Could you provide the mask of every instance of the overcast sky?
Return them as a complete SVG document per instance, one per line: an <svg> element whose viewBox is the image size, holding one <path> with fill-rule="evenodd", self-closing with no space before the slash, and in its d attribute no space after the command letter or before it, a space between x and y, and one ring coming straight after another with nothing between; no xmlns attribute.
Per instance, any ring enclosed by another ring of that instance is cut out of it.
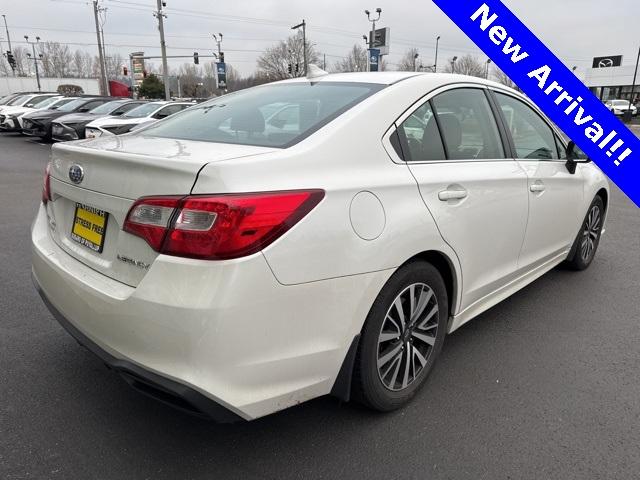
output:
<svg viewBox="0 0 640 480"><path fill-rule="evenodd" d="M245 75L255 70L255 60L265 48L292 33L290 27L304 19L308 22L308 37L321 54L326 54L327 64L335 63L356 43L365 44L361 37L371 27L362 11L381 7L383 11L379 26L391 28L391 51L387 61L393 65L410 46L419 48L421 61L426 65L433 65L436 36L441 35L439 61L440 66L448 57L470 53L483 55L450 20L429 0L323 0L319 2L301 1L251 0L222 1L202 0L167 0L165 29L169 55L191 55L194 50L202 55L210 53L215 47L210 33L222 32L224 36L223 47L227 61ZM624 54L623 64L634 64L640 41L640 0L504 0L508 7L557 55L569 66L578 65L578 75L591 64L592 56ZM26 35L52 41L69 43L72 49L81 48L96 54L93 11L88 0L0 0L0 13L7 16L12 42L16 45ZM152 14L156 4L155 0L100 0L108 10L104 33L108 53L118 51L124 56L133 51L142 50L149 55L160 55L157 23ZM0 29L3 50L7 50L6 33ZM170 64L175 67L187 60L171 60Z"/></svg>

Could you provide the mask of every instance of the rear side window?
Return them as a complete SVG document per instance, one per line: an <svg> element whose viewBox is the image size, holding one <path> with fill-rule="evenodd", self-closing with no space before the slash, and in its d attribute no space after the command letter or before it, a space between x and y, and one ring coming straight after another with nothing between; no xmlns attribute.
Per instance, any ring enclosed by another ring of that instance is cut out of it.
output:
<svg viewBox="0 0 640 480"><path fill-rule="evenodd" d="M192 140L285 148L300 141L360 102L385 87L384 85L352 82L327 82L319 81L282 84L269 84L232 93L190 108L185 112L145 129L145 135Z"/></svg>
<svg viewBox="0 0 640 480"><path fill-rule="evenodd" d="M434 97L432 101L443 138L447 155L450 160L501 159L505 158L505 154L498 128L486 95L483 90L462 88L447 91Z"/></svg>
<svg viewBox="0 0 640 480"><path fill-rule="evenodd" d="M112 115L121 115L143 104L139 103L128 103L124 105L123 105L112 112Z"/></svg>
<svg viewBox="0 0 640 480"><path fill-rule="evenodd" d="M398 133L402 147L402 152L406 161L430 161L445 160L446 156L436 120L429 102L426 102L409 116L398 128Z"/></svg>
<svg viewBox="0 0 640 480"><path fill-rule="evenodd" d="M555 136L550 126L530 107L523 102L510 96L495 92L496 97L512 136L516 151L517 158L522 159L545 160L559 159Z"/></svg>

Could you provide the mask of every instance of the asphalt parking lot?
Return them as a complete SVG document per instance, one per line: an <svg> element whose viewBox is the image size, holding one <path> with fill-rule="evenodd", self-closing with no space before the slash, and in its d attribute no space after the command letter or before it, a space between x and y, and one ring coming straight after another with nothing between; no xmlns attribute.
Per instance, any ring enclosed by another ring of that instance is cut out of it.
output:
<svg viewBox="0 0 640 480"><path fill-rule="evenodd" d="M29 227L40 200L41 182L50 147L16 135L2 134L0 142L0 479L282 479L286 478L449 479L632 479L640 470L640 211L616 188L613 193L607 228L593 266L580 274L557 268L450 336L428 384L407 408L384 416L325 397L247 424L219 425L182 414L135 392L78 344L51 317L30 282Z"/></svg>

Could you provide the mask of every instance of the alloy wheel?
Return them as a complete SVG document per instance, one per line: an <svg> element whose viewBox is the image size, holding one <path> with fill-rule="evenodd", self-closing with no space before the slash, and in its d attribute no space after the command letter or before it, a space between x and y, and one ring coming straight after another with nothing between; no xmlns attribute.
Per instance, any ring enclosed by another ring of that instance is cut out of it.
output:
<svg viewBox="0 0 640 480"><path fill-rule="evenodd" d="M424 368L435 345L439 321L438 304L434 291L427 285L423 283L414 283L399 293L392 303L387 312L378 337L377 364L379 378L387 389L394 391L404 390L416 380Z"/></svg>
<svg viewBox="0 0 640 480"><path fill-rule="evenodd" d="M582 259L585 263L588 262L594 253L597 240L600 233L601 221L601 215L599 205L594 205L589 212L585 223L580 246L580 254Z"/></svg>

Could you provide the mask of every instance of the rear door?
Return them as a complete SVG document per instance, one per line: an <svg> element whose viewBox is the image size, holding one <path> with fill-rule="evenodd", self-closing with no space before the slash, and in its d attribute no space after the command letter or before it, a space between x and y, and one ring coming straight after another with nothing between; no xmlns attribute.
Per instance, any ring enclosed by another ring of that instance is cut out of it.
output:
<svg viewBox="0 0 640 480"><path fill-rule="evenodd" d="M527 193L529 200L529 219L525 238L520 255L519 266L524 268L543 263L569 248L576 234L584 213L579 211L583 202L583 181L581 170L577 169L575 174L570 174L565 165L566 161L564 149L549 123L535 110L522 100L506 93L495 91L494 94L501 111L506 127L510 131L517 160L527 173Z"/></svg>
<svg viewBox="0 0 640 480"><path fill-rule="evenodd" d="M455 250L461 264L463 276L463 295L461 309L466 308L506 283L514 276L527 222L527 181L525 173L515 160L508 158L506 144L485 89L470 86L444 89L398 122L398 135L402 153L419 185L422 197L435 220L445 241Z"/></svg>

